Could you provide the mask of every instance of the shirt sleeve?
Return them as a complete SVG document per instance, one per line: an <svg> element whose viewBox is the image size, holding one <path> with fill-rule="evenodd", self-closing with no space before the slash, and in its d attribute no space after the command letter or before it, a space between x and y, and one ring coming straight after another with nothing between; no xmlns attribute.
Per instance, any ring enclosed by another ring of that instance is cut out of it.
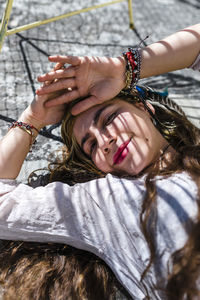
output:
<svg viewBox="0 0 200 300"><path fill-rule="evenodd" d="M139 190L135 188L134 199L130 193L121 180L115 179L110 175L105 178L95 180L82 184L77 184L72 187L66 184L59 182L50 183L44 187L42 186L34 188L24 184L18 184L14 181L10 180L0 180L0 239L19 240L31 241L68 243L75 247L90 251L95 247L99 251L105 252L105 248L109 249L114 240L114 235L117 243L119 239L123 238L115 231L124 232L124 217L130 218L130 223L136 228L136 218L137 214L132 210L132 206L136 203L135 199L142 197ZM132 189L138 185L132 184ZM122 218L123 223L119 222ZM112 229L114 233L112 237Z"/></svg>
<svg viewBox="0 0 200 300"><path fill-rule="evenodd" d="M192 65L188 68L190 68L194 70L196 70L200 71L200 54L199 54Z"/></svg>
<svg viewBox="0 0 200 300"><path fill-rule="evenodd" d="M141 273L144 268L144 262L148 255L145 248L144 241L141 235L139 223L138 206L141 202L142 197L140 186L130 181L122 181L109 175L105 178L99 179L71 187L65 184L58 182L52 183L44 187L33 188L24 184L17 185L13 182L6 182L0 181L0 189L1 193L0 202L0 239L63 243L92 252L104 260L111 268L118 279L133 296L137 299L144 299L144 290L140 285L140 281Z"/></svg>
<svg viewBox="0 0 200 300"><path fill-rule="evenodd" d="M70 243L70 245L87 250L91 250L94 245L94 239L92 232L93 228L96 208L96 204L92 200L90 195L80 184L73 187L67 185L59 182L52 183L44 187L33 188L24 184L17 185L15 181L1 180L0 185L0 238L2 239L46 242L50 242ZM98 213L102 213L98 206ZM99 241L96 237L95 241ZM97 243L96 247L100 246Z"/></svg>
<svg viewBox="0 0 200 300"><path fill-rule="evenodd" d="M145 287L140 283L141 276L147 265L150 257L149 248L141 231L140 214L145 192L144 179L131 180L118 178L107 174L106 178L98 179L82 184L78 184L72 187L56 181L44 187L33 188L23 184L18 185L13 181L0 181L0 239L63 243L92 252L97 255L109 265L118 279L136 300L141 300L145 298ZM148 288L151 299L164 299L164 297L157 296L161 291L153 289L159 279L164 282L163 278L167 278L168 260L172 253L184 245L188 233L186 224L190 226L190 220L194 220L198 211L197 198L197 187L190 177L184 174L175 174L168 179L158 178L156 183L158 195L157 204L158 222L156 228L152 227L156 231L157 259L154 265L145 277L145 284Z"/></svg>

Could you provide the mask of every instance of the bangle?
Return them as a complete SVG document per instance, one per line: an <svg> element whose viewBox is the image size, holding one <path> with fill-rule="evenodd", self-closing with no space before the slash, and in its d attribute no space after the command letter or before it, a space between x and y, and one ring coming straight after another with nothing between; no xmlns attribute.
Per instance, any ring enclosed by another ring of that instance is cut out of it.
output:
<svg viewBox="0 0 200 300"><path fill-rule="evenodd" d="M129 51L128 52L124 52L123 55L126 60L127 64L126 65L126 70L125 74L126 80L126 85L124 89L133 89L135 85L136 85L140 78L141 60L140 48L132 49L134 48L128 48Z"/></svg>
<svg viewBox="0 0 200 300"><path fill-rule="evenodd" d="M29 124L19 121L14 121L16 122L13 122L9 128L9 130L13 128L19 127L21 129L28 133L31 137L30 147L32 146L35 141L34 138L33 130L35 130L38 134L39 132L39 130L35 127L33 125Z"/></svg>

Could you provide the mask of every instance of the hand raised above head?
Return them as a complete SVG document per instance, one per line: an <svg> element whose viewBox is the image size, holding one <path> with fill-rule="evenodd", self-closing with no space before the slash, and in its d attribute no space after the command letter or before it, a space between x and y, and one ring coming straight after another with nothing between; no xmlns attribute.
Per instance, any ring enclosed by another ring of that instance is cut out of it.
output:
<svg viewBox="0 0 200 300"><path fill-rule="evenodd" d="M53 107L46 107L44 103L50 99L45 95L38 96L37 94L32 102L26 109L22 114L25 119L27 120L37 128L40 129L47 125L55 124L61 121L64 115L66 107L65 104L61 104ZM55 97L61 94L59 93L53 93L51 96Z"/></svg>
<svg viewBox="0 0 200 300"><path fill-rule="evenodd" d="M61 67L68 64L66 68L55 70L38 77L39 82L54 81L51 85L41 87L37 92L38 96L65 89L67 91L60 96L46 102L45 106L50 107L55 106L72 101L80 97L85 97L87 98L74 106L71 112L75 115L80 113L97 104L101 103L114 97L126 86L126 75L125 77L126 63L125 58L121 56L115 58L101 57L92 57L86 56L82 57L76 56L57 56L48 57L51 62L59 63ZM190 67L194 62L200 50L200 23L174 33L162 40L142 48L140 52L141 64L130 63L133 73L135 70L135 64L140 71L138 78L145 78L159 75L165 73ZM129 62L133 60L128 59Z"/></svg>
<svg viewBox="0 0 200 300"><path fill-rule="evenodd" d="M125 85L125 69L126 63L123 57L112 58L104 57L94 57L62 56L50 56L49 59L51 62L60 63L60 65L69 64L66 68L55 70L38 77L38 82L55 81L49 85L44 86L37 90L37 95L42 95L65 89L67 91L61 95L51 100L46 102L45 106L50 107L55 106L72 101L80 97L86 97L86 99L75 105L72 110L72 114L76 115L84 111L93 106L115 97Z"/></svg>
<svg viewBox="0 0 200 300"><path fill-rule="evenodd" d="M61 121L65 112L66 107L65 104L60 104L56 106L50 107L46 107L45 103L55 98L60 96L67 91L63 90L59 90L47 94L37 95L35 97L31 104L30 104L22 114L24 118L28 120L38 128L40 129L45 126L48 125L55 124ZM59 81L56 79L53 81L46 81L43 83L43 87L49 86L54 82ZM62 64L58 63L51 72L58 70L62 68Z"/></svg>

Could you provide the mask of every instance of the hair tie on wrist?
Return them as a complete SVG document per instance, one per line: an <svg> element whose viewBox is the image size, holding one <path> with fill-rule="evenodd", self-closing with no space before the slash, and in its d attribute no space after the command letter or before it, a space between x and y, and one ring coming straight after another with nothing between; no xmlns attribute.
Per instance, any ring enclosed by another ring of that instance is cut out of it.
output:
<svg viewBox="0 0 200 300"><path fill-rule="evenodd" d="M38 134L39 132L39 130L37 128L30 124L28 124L24 122L19 121L15 121L10 125L9 129L10 131L10 129L18 127L23 130L29 134L31 138L30 147L35 143L34 135L33 130L35 130ZM31 153L31 150L30 151Z"/></svg>

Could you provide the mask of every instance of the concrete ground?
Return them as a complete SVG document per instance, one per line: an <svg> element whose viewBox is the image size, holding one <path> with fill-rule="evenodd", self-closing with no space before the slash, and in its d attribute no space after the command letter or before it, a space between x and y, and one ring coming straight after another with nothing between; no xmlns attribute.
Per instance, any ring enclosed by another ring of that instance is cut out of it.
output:
<svg viewBox="0 0 200 300"><path fill-rule="evenodd" d="M137 45L143 37L150 36L145 42L149 44L158 40L180 29L199 22L200 10L200 0L133 0L133 11L135 30L129 28L128 6L126 2L120 3L81 14L7 37L0 55L0 89L1 93L0 110L0 136L4 136L11 121L17 118L26 106L30 103L34 96L34 91L38 86L36 76L50 69L47 59L48 54L62 54L112 56L118 56L130 46ZM196 125L200 127L200 73L189 70L184 70L144 80L140 82L161 89L168 87L170 96L181 105L188 116ZM39 1L19 0L14 2L9 27L11 28L32 22L105 2L101 0L89 0L85 1L79 0L63 0L49 1L45 0ZM49 127L41 132L34 150L28 155L18 179L26 182L27 175L35 169L47 166L48 162L54 159L52 155L62 144L59 139L59 128ZM5 6L5 0L0 0L0 17L2 16Z"/></svg>

